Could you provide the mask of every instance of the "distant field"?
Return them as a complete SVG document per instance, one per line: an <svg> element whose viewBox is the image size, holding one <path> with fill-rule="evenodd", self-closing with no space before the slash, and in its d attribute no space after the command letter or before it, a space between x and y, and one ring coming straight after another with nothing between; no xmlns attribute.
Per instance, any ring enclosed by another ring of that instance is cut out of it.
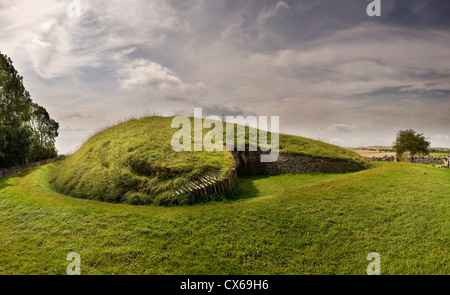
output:
<svg viewBox="0 0 450 295"><path fill-rule="evenodd" d="M353 150L357 153L362 156L367 157L379 157L390 156L394 156L397 154L394 152L381 152L377 150L369 150L363 149L359 149L357 150Z"/></svg>
<svg viewBox="0 0 450 295"><path fill-rule="evenodd" d="M382 148L370 148L366 149L356 148L348 148L353 151L354 151L360 155L366 157L382 157L386 155L389 156L394 156L397 154L396 153L392 151L392 148L386 147ZM450 149L446 149L442 148L432 148L432 150L444 150L440 152L430 152L429 155L434 156L445 156L450 155Z"/></svg>
<svg viewBox="0 0 450 295"><path fill-rule="evenodd" d="M430 153L430 155L435 156L446 156L450 155L450 153Z"/></svg>
<svg viewBox="0 0 450 295"><path fill-rule="evenodd" d="M368 263L365 258L369 252L378 252L381 256L381 274L450 274L449 243L450 234L449 213L450 169L438 169L424 165L400 163L376 163L370 169L354 173L263 176L240 177L240 186L226 201L192 206L163 207L157 206L133 206L73 198L54 191L49 183L49 173L54 164L28 170L0 181L0 274L65 274L67 264L66 257L69 252L78 252L81 256L81 274L355 274L365 274Z"/></svg>

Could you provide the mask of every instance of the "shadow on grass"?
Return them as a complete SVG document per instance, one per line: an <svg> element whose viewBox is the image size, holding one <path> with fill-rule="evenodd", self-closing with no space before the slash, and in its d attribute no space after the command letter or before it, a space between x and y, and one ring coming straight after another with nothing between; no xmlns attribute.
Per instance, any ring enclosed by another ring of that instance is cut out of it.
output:
<svg viewBox="0 0 450 295"><path fill-rule="evenodd" d="M13 186L11 183L12 180L18 178L23 178L27 176L36 170L39 167L32 167L23 170L15 174L0 179L0 189L3 189L7 187Z"/></svg>
<svg viewBox="0 0 450 295"><path fill-rule="evenodd" d="M264 179L270 177L274 175L262 174L240 174L238 180L238 187L233 190L233 191L226 194L225 197L226 200L233 201L241 199L246 199L253 198L261 196L261 192L258 190L254 184L254 180Z"/></svg>
<svg viewBox="0 0 450 295"><path fill-rule="evenodd" d="M259 189L256 187L255 182L272 177L276 177L284 175L301 176L300 181L308 183L312 178L319 177L324 180L331 177L335 176L344 175L349 175L367 170L376 168L376 166L372 165L369 168L357 171L351 172L317 172L301 174L268 174L260 173L256 174L252 173L245 173L239 174L238 181L238 187L233 190L225 195L225 200L232 201L243 199L247 199L259 197L265 195L267 192L263 187L259 186ZM284 184L273 183L272 186L282 185L286 185L286 183ZM277 189L272 191L279 191ZM298 181L297 179L292 181Z"/></svg>

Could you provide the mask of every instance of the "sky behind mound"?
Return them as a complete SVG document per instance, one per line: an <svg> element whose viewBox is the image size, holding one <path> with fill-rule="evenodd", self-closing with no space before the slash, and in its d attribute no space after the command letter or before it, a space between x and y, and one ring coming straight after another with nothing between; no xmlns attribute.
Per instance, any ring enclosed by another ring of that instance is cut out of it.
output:
<svg viewBox="0 0 450 295"><path fill-rule="evenodd" d="M0 0L0 51L12 58L34 100L47 108L52 116L62 124L56 147L63 153L72 151L98 126L127 115L149 110L170 115L174 110L193 111L193 107L204 107L204 114L253 115L280 115L281 132L314 138L344 146L391 144L398 129L412 128L430 137L433 146L450 146L450 17L450 2L437 0L382 0L381 17L370 17L365 13L368 2L363 0L303 1L205 1L81 1L81 16L68 17L66 9L71 1L22 1Z"/></svg>

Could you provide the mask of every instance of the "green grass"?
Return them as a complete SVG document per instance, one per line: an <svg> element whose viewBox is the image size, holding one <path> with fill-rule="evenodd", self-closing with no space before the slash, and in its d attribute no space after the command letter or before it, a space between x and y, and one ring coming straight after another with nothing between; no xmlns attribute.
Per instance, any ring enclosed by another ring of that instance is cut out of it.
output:
<svg viewBox="0 0 450 295"><path fill-rule="evenodd" d="M53 166L51 173L50 181L59 192L76 197L104 201L113 203L144 204L164 204L171 200L173 193L187 184L187 183L205 175L214 173L221 169L229 169L233 164L233 157L228 151L208 152L174 152L171 145L172 135L177 131L171 128L172 117L148 117L139 120L134 119L107 129L91 137L76 153L57 165ZM280 135L280 152L344 161L356 162L363 168L367 166L367 161L352 151L339 147L310 139L285 135ZM203 129L204 134L209 130Z"/></svg>
<svg viewBox="0 0 450 295"><path fill-rule="evenodd" d="M449 274L449 213L450 169L437 169L424 165L401 163L375 163L371 169L348 174L317 174L266 176L262 175L240 178L240 186L227 201L190 206L163 207L157 206L135 206L78 199L55 192L48 181L54 164L28 170L0 181L0 274L64 274L69 262L65 260L68 253L73 251L81 254L81 274L365 274L368 263L365 259L369 252L378 252L381 256L381 274Z"/></svg>
<svg viewBox="0 0 450 295"><path fill-rule="evenodd" d="M432 147L428 149L431 155L445 156L450 154L450 148L434 147Z"/></svg>

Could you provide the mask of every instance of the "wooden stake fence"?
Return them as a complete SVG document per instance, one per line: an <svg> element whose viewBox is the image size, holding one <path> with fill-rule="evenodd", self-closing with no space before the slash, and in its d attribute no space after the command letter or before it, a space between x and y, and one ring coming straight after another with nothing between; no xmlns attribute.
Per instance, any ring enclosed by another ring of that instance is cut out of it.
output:
<svg viewBox="0 0 450 295"><path fill-rule="evenodd" d="M205 196L210 194L214 194L218 195L226 193L231 191L238 186L238 180L236 168L236 164L231 168L223 172L219 172L213 175L207 175L189 183L183 187L177 190L173 195L173 197L179 196L183 194L189 194L194 196L195 198L200 199Z"/></svg>

